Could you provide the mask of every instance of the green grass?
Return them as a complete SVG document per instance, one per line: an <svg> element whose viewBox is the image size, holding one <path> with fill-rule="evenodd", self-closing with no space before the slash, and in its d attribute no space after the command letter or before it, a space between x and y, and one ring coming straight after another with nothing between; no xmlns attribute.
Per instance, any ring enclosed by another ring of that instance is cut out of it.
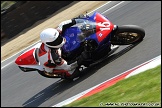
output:
<svg viewBox="0 0 162 108"><path fill-rule="evenodd" d="M15 1L4 1L2 2L1 3L1 9L5 8L6 9L10 7L12 5L16 3Z"/></svg>
<svg viewBox="0 0 162 108"><path fill-rule="evenodd" d="M74 102L68 105L64 106L65 107L100 107L99 103L100 104L102 103L103 106L106 106L106 104L112 104L118 106L118 105L124 107L123 104L127 106L127 103L134 103L152 105L156 104L157 107L161 106L161 65L157 66L157 67L146 71L130 77L124 80L122 80L118 82L114 85L106 89L105 89L101 92L95 94L91 96ZM110 105L109 106L110 108Z"/></svg>

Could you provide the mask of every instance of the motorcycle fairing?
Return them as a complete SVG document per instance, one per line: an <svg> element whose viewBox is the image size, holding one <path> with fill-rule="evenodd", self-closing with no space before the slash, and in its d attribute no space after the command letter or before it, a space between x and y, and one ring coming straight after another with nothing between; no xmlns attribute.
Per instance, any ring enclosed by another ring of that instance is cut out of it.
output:
<svg viewBox="0 0 162 108"><path fill-rule="evenodd" d="M37 51L41 44L42 43L38 43L26 51L21 54L15 61L16 64L19 65L34 65L38 64L37 55L36 51Z"/></svg>
<svg viewBox="0 0 162 108"><path fill-rule="evenodd" d="M66 42L63 46L63 48L65 52L69 52L79 47L80 45L80 43L77 37L77 33L78 35L81 31L77 28L79 27L72 27L66 31L65 34L67 35L63 36L66 38Z"/></svg>
<svg viewBox="0 0 162 108"><path fill-rule="evenodd" d="M31 49L28 51L22 54L16 59L15 63L18 65L26 65L30 64L34 65L38 63L37 62L34 56L34 53L36 48L32 48L34 49Z"/></svg>
<svg viewBox="0 0 162 108"><path fill-rule="evenodd" d="M95 17L96 15L95 20L97 24L96 29L98 30L95 30L99 32L96 32L96 35L99 42L103 41L106 37L110 34L114 27L114 24L112 23L106 18L102 15L98 13L94 13L96 14Z"/></svg>
<svg viewBox="0 0 162 108"><path fill-rule="evenodd" d="M64 36L66 38L66 42L64 46L63 47L64 52L68 52L72 51L76 49L80 46L80 44L82 41L79 36L82 34L83 34L86 36L81 38L84 38L86 40L92 39L96 41L99 45L103 43L104 41L102 40L106 40L106 42L110 43L110 39L111 31L112 31L114 27L113 23L110 22L107 18L100 14L96 12L91 16L86 18L77 19L79 23L78 23L65 31ZM92 29L96 29L94 30L96 31L87 36L84 34L83 27L81 27L85 25L83 24L93 26Z"/></svg>

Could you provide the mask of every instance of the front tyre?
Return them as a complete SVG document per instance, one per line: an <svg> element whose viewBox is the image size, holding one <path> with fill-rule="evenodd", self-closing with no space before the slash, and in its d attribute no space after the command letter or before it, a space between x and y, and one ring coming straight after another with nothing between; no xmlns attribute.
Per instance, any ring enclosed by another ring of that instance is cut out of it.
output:
<svg viewBox="0 0 162 108"><path fill-rule="evenodd" d="M135 44L142 41L145 36L145 30L139 26L135 25L121 25L123 26L118 26L116 30L115 31L114 35L111 40L111 43L114 45L124 45Z"/></svg>

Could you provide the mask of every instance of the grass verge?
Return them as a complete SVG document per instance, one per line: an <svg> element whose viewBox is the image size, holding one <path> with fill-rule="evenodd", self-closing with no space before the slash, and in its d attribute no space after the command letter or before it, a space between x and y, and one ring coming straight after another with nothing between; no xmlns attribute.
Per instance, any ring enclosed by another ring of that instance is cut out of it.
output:
<svg viewBox="0 0 162 108"><path fill-rule="evenodd" d="M127 107L134 106L143 106L160 107L161 105L161 65L158 66L154 68L130 77L124 80L118 82L114 85L106 89L105 89L101 92L95 94L91 96L84 98L80 100L75 101L68 105L64 106L65 107L107 107L113 107L111 106L118 107L124 107L129 106Z"/></svg>

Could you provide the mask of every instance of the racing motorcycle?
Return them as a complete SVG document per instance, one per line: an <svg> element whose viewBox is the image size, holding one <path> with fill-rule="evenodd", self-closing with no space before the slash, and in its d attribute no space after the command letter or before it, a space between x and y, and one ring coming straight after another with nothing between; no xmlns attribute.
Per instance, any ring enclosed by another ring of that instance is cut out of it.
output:
<svg viewBox="0 0 162 108"><path fill-rule="evenodd" d="M97 63L97 62L102 60L103 58L108 56L118 49L120 45L129 45L138 43L142 41L145 35L145 30L139 26L135 25L126 25L118 26L114 24L105 16L97 12L94 12L93 15L89 16L87 14L76 18L76 24L69 28L64 32L63 36L66 40L65 44L62 48L62 57L69 63L74 61L81 55L83 51L87 51L90 56L85 60L82 62L83 66L89 67L92 64ZM22 71L25 72L36 71L41 75L48 78L59 78L66 79L65 74L64 74L60 72L48 73L44 71L40 65L39 60L38 53L41 43L37 43L37 44L28 50L19 55L15 62ZM81 71L81 66L76 68L76 71ZM117 46L114 49L113 46Z"/></svg>

